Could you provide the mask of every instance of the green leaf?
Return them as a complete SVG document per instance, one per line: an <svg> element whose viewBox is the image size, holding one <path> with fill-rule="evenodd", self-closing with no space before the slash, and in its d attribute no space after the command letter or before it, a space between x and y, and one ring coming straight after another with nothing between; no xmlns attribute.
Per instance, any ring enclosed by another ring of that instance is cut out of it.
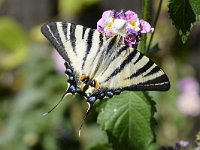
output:
<svg viewBox="0 0 200 150"><path fill-rule="evenodd" d="M123 92L122 94L113 98L105 103L103 107L100 104L100 109L98 108L99 112L100 111L97 122L100 124L101 128L107 132L114 148L115 149L148 149L151 145L154 140L154 131L155 121L153 117L154 112L156 111L154 106L155 104L146 93L142 92Z"/></svg>
<svg viewBox="0 0 200 150"><path fill-rule="evenodd" d="M189 0L190 3L192 8L195 13L195 14L200 15L200 1L198 0Z"/></svg>
<svg viewBox="0 0 200 150"><path fill-rule="evenodd" d="M196 20L195 16L196 17L188 0L170 0L169 3L168 8L169 6L169 12L170 18L171 18L173 23L178 31L179 31L179 36L180 34L183 43L185 43L192 27L192 25Z"/></svg>
<svg viewBox="0 0 200 150"><path fill-rule="evenodd" d="M96 124L88 126L88 141L89 141L86 147L87 150L97 150L101 148L99 147L104 147L110 148L110 146L108 144L108 138L106 133L104 132L106 131L99 130L99 126ZM103 148L105 149L107 148ZM97 137L99 138L96 138Z"/></svg>
<svg viewBox="0 0 200 150"><path fill-rule="evenodd" d="M103 145L98 144L100 145L96 145L88 149L91 150L111 150L113 149L109 146L111 145L105 144L101 144Z"/></svg>

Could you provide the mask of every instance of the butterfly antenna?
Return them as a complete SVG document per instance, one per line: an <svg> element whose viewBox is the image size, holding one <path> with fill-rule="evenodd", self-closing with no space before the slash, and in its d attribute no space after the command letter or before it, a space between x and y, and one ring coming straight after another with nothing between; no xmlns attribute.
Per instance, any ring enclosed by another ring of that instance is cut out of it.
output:
<svg viewBox="0 0 200 150"><path fill-rule="evenodd" d="M48 112L43 114L44 116L48 114L54 110L61 102L64 98L66 96L67 92L65 92L62 96L61 98L55 106L54 104L54 107L48 111Z"/></svg>
<svg viewBox="0 0 200 150"><path fill-rule="evenodd" d="M90 104L92 103L87 102L88 106L88 108L86 113L81 123L81 125L79 129L79 138L80 136L82 127L88 115L91 110L93 105Z"/></svg>

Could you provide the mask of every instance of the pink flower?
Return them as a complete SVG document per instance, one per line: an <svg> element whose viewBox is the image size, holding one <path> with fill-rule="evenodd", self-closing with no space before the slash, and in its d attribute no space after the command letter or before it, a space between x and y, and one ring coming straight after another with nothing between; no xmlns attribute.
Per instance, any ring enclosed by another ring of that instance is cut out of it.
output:
<svg viewBox="0 0 200 150"><path fill-rule="evenodd" d="M125 37L125 44L131 47L135 47L134 46L136 43L136 36L132 34L128 35Z"/></svg>
<svg viewBox="0 0 200 150"><path fill-rule="evenodd" d="M131 47L134 47L135 43L136 45L137 40L136 39L138 35L137 36L137 32L131 29L128 29L127 34L127 35L124 40L125 40L125 44Z"/></svg>
<svg viewBox="0 0 200 150"><path fill-rule="evenodd" d="M101 33L105 32L104 31L104 27L106 22L105 19L101 18L97 23L97 31Z"/></svg>
<svg viewBox="0 0 200 150"><path fill-rule="evenodd" d="M144 33L148 33L153 32L154 28L151 28L151 25L147 22L143 20L140 20L140 23L141 31L139 32Z"/></svg>
<svg viewBox="0 0 200 150"><path fill-rule="evenodd" d="M102 14L102 18L105 18L114 17L114 12L112 10L108 10L106 11Z"/></svg>
<svg viewBox="0 0 200 150"><path fill-rule="evenodd" d="M118 12L114 11L114 18L121 19L125 19L125 15L122 9L120 12Z"/></svg>
<svg viewBox="0 0 200 150"><path fill-rule="evenodd" d="M111 19L114 15L114 12L110 10L107 11L106 11L102 14L102 18L97 22L97 31L101 33L105 32L104 31L104 28L107 23L108 25L109 19L110 17Z"/></svg>
<svg viewBox="0 0 200 150"><path fill-rule="evenodd" d="M184 147L182 148L189 146L189 142L188 141L180 140L182 141L178 141L176 144L176 147L179 148Z"/></svg>
<svg viewBox="0 0 200 150"><path fill-rule="evenodd" d="M198 92L199 90L199 85L197 81L192 77L187 77L183 79L179 82L179 88L181 92L193 92L191 91Z"/></svg>
<svg viewBox="0 0 200 150"><path fill-rule="evenodd" d="M138 15L134 12L130 10L129 10L125 12L126 20L129 22L137 19L138 17Z"/></svg>

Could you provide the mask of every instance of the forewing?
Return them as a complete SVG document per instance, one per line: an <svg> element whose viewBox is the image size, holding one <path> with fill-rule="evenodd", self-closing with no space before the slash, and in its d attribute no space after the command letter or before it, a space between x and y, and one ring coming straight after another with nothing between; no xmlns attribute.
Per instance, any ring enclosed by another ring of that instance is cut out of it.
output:
<svg viewBox="0 0 200 150"><path fill-rule="evenodd" d="M66 62L68 62L73 69L81 75L84 74L89 74L91 71L91 66L94 65L93 61L94 61L97 54L102 45L102 44L105 39L105 37L103 36L97 31L93 29L85 27L80 25L76 25L71 23L61 22L53 22L42 26L41 30L42 32L45 36L53 45Z"/></svg>

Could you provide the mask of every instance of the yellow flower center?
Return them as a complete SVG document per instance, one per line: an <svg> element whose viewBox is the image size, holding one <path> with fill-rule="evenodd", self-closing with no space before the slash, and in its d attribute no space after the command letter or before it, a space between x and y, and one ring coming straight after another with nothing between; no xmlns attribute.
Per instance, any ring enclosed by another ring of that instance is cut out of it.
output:
<svg viewBox="0 0 200 150"><path fill-rule="evenodd" d="M108 28L112 28L112 24L110 23L105 26Z"/></svg>
<svg viewBox="0 0 200 150"><path fill-rule="evenodd" d="M131 22L132 27L133 26L137 26L137 22L136 21L132 21L134 22Z"/></svg>
<svg viewBox="0 0 200 150"><path fill-rule="evenodd" d="M111 21L114 22L115 18L111 18Z"/></svg>

